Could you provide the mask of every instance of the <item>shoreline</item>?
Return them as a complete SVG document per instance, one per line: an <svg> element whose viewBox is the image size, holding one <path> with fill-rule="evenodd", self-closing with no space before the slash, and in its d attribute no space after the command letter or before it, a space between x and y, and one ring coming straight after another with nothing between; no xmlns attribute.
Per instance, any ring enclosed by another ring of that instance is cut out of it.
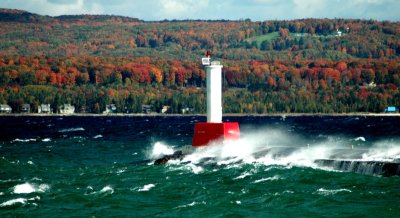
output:
<svg viewBox="0 0 400 218"><path fill-rule="evenodd" d="M206 117L206 114L165 114L153 113L149 114L139 113L129 114L123 113L101 114L82 113L66 114L50 114L28 113L0 113L0 116L13 117L46 117L162 117L195 116ZM353 113L281 113L259 114L234 114L230 113L228 114L224 114L223 117L243 117L247 116L260 117L290 117L313 116L330 116L334 117L357 116L366 116L375 117L382 116L395 117L400 116L400 113L358 113Z"/></svg>

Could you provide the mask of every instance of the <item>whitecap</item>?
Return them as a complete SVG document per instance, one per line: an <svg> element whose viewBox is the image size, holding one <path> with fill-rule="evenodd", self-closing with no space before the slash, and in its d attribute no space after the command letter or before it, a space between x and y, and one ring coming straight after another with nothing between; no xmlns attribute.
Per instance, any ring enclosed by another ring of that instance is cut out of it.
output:
<svg viewBox="0 0 400 218"><path fill-rule="evenodd" d="M15 199L9 200L0 204L0 207L13 206L11 205L20 204L25 205L27 201L27 199L23 198L19 198Z"/></svg>
<svg viewBox="0 0 400 218"><path fill-rule="evenodd" d="M113 194L114 193L114 189L110 186L109 185L104 187L100 190L100 193L108 193Z"/></svg>
<svg viewBox="0 0 400 218"><path fill-rule="evenodd" d="M38 186L34 184L26 183L22 184L21 184L14 186L14 188L13 193L18 194L27 194L35 192L45 192L49 190L50 188L50 186L46 184L41 184Z"/></svg>
<svg viewBox="0 0 400 218"><path fill-rule="evenodd" d="M347 189L339 189L329 190L322 188L321 188L317 190L317 193L323 195L327 196L328 195L332 195L336 194L340 192L352 192L351 190Z"/></svg>
<svg viewBox="0 0 400 218"><path fill-rule="evenodd" d="M40 184L37 190L39 192L45 192L49 190L50 188L51 187L47 184Z"/></svg>
<svg viewBox="0 0 400 218"><path fill-rule="evenodd" d="M42 179L37 177L33 177L32 180L35 181L42 181Z"/></svg>
<svg viewBox="0 0 400 218"><path fill-rule="evenodd" d="M253 175L252 174L248 172L246 172L242 174L235 178L233 179L235 180L242 179L246 177Z"/></svg>
<svg viewBox="0 0 400 218"><path fill-rule="evenodd" d="M187 168L191 170L194 174L198 174L202 172L203 172L204 169L200 166L198 166L194 164L191 163L187 165Z"/></svg>
<svg viewBox="0 0 400 218"><path fill-rule="evenodd" d="M104 137L100 134L95 136L92 138L96 139Z"/></svg>
<svg viewBox="0 0 400 218"><path fill-rule="evenodd" d="M30 201L38 200L42 199L38 196L28 199Z"/></svg>
<svg viewBox="0 0 400 218"><path fill-rule="evenodd" d="M138 189L139 192L148 191L152 188L155 187L155 184L147 184L149 185L144 185L143 188Z"/></svg>
<svg viewBox="0 0 400 218"><path fill-rule="evenodd" d="M24 183L24 184L17 185L14 187L14 191L12 191L16 194L26 194L31 193L36 191L34 187L32 187L34 186L28 183Z"/></svg>
<svg viewBox="0 0 400 218"><path fill-rule="evenodd" d="M118 169L116 173L116 174L120 174L125 172L127 168L122 168L124 169Z"/></svg>
<svg viewBox="0 0 400 218"><path fill-rule="evenodd" d="M361 141L365 142L366 141L365 137L358 137L353 140L357 141Z"/></svg>
<svg viewBox="0 0 400 218"><path fill-rule="evenodd" d="M277 175L276 175L272 177L263 178L255 181L252 183L258 183L266 181L273 181L281 179L281 177Z"/></svg>
<svg viewBox="0 0 400 218"><path fill-rule="evenodd" d="M52 140L49 138L46 138L42 139L42 142L50 142Z"/></svg>
<svg viewBox="0 0 400 218"><path fill-rule="evenodd" d="M81 127L77 127L79 128L68 128L59 130L58 132L61 133L73 132L80 131L85 131L85 129Z"/></svg>
<svg viewBox="0 0 400 218"><path fill-rule="evenodd" d="M27 161L28 164L33 165L35 164L31 161Z"/></svg>
<svg viewBox="0 0 400 218"><path fill-rule="evenodd" d="M12 142L34 142L37 140L35 139L21 139L17 138L11 141Z"/></svg>
<svg viewBox="0 0 400 218"><path fill-rule="evenodd" d="M196 205L203 204L204 205L207 203L203 201L201 202L197 202L195 201L193 202L185 205L181 205L175 208L181 208L192 207Z"/></svg>
<svg viewBox="0 0 400 218"><path fill-rule="evenodd" d="M93 191L93 187L92 186L88 186L86 189L85 195L93 194L94 192Z"/></svg>

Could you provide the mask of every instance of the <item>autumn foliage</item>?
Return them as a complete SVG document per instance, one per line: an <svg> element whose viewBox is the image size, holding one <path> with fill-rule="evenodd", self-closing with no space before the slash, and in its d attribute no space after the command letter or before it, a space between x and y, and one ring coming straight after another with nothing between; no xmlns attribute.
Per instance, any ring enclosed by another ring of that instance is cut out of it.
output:
<svg viewBox="0 0 400 218"><path fill-rule="evenodd" d="M0 103L10 104L17 112L23 103L29 103L34 110L41 104L51 104L55 111L61 104L70 103L76 106L78 112L101 113L107 104L116 104L118 112L141 113L141 104L151 105L158 113L164 105L170 106L170 113L180 113L183 108L191 108L197 113L205 113L205 70L200 64L200 59L208 49L212 51L212 58L221 61L223 68L224 113L258 113L301 112L312 113L381 112L388 106L400 106L400 57L400 24L396 22L365 20L329 19L305 19L301 20L252 22L248 20L234 21L173 21L145 22L134 18L86 15L49 17L31 14L27 18L25 13L0 10Z"/></svg>

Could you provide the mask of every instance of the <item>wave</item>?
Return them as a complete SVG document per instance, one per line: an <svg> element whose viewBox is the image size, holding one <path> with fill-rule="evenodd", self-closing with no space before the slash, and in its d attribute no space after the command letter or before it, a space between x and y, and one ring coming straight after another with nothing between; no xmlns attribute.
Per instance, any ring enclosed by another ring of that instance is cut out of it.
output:
<svg viewBox="0 0 400 218"><path fill-rule="evenodd" d="M162 157L166 155L170 155L174 153L174 151L173 147L167 145L161 142L156 142L153 146L148 152L147 150L147 154L146 156L151 159L156 159Z"/></svg>
<svg viewBox="0 0 400 218"><path fill-rule="evenodd" d="M272 177L263 178L255 181L252 183L260 183L266 181L273 181L282 179L280 176L276 175Z"/></svg>
<svg viewBox="0 0 400 218"><path fill-rule="evenodd" d="M106 186L102 188L99 192L100 193L108 193L113 194L114 193L114 189L110 186Z"/></svg>
<svg viewBox="0 0 400 218"><path fill-rule="evenodd" d="M15 199L9 200L0 204L0 207L4 207L11 206L18 204L25 205L27 203L27 199L23 198L19 198Z"/></svg>
<svg viewBox="0 0 400 218"><path fill-rule="evenodd" d="M27 194L36 192L40 192L42 193L47 191L51 188L50 187L48 184L44 184L36 185L38 184L23 183L25 184L21 184L14 186L13 191L14 194Z"/></svg>
<svg viewBox="0 0 400 218"><path fill-rule="evenodd" d="M80 131L85 131L85 129L81 127L77 127L79 128L68 128L59 130L58 132L61 133L75 132Z"/></svg>
<svg viewBox="0 0 400 218"><path fill-rule="evenodd" d="M143 192L148 191L156 186L154 185L156 184L146 184L148 185L144 185L141 189L140 187L137 191L139 192Z"/></svg>
<svg viewBox="0 0 400 218"><path fill-rule="evenodd" d="M322 195L326 196L329 195L334 195L340 192L347 192L351 193L352 191L348 189L336 189L330 190L322 188L321 188L319 189L318 189L316 193Z"/></svg>
<svg viewBox="0 0 400 218"><path fill-rule="evenodd" d="M98 191L94 191L93 187L89 186L87 188L85 195L97 195L99 194L104 195L113 194L114 192L114 188L113 190L112 186L108 185L102 188L102 189Z"/></svg>
<svg viewBox="0 0 400 218"><path fill-rule="evenodd" d="M17 142L34 142L38 140L36 139L32 139L34 138L30 139L21 139L17 138L11 141L12 143Z"/></svg>
<svg viewBox="0 0 400 218"><path fill-rule="evenodd" d="M338 160L396 162L400 163L400 141L380 142L373 142L367 145L363 144L355 146L350 143L353 141L366 141L365 137L361 136L357 138L347 138L329 137L324 141L313 142L314 139L306 139L293 134L289 134L281 130L264 130L259 131L254 131L250 134L243 134L242 138L236 141L214 142L207 146L196 148L188 146L191 152L187 152L187 155L181 155L179 159L168 161L168 163L175 164L183 164L188 169L197 174L203 172L203 167L207 165L216 166L223 166L235 164L258 164L271 165L294 166L317 168L326 170L326 166L320 165L317 160ZM183 147L176 149L172 146L160 142L156 142L149 151L147 156L151 159L156 159L168 155L174 154L177 150L184 151L188 147ZM240 179L250 175L244 174L235 179Z"/></svg>
<svg viewBox="0 0 400 218"><path fill-rule="evenodd" d="M200 202L192 201L194 202L185 205L181 205L175 208L181 208L192 207L196 205L206 205L206 202L204 201Z"/></svg>

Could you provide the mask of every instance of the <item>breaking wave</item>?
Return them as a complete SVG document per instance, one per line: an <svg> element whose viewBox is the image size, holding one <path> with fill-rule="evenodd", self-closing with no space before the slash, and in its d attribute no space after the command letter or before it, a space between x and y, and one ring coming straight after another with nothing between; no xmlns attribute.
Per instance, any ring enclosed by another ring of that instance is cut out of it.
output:
<svg viewBox="0 0 400 218"><path fill-rule="evenodd" d="M75 132L80 131L85 131L85 129L81 127L77 127L79 128L68 128L59 130L58 132L61 133Z"/></svg>
<svg viewBox="0 0 400 218"><path fill-rule="evenodd" d="M35 192L40 192L42 193L48 191L50 188L50 186L46 184L42 184L38 185L36 184L24 183L25 184L21 184L14 186L13 191L13 193L18 194L27 194Z"/></svg>
<svg viewBox="0 0 400 218"><path fill-rule="evenodd" d="M34 142L38 140L31 138L33 139L21 139L17 138L11 141L12 143L17 142Z"/></svg>
<svg viewBox="0 0 400 218"><path fill-rule="evenodd" d="M374 142L369 145L364 144L354 145L353 142L358 141L362 143L366 141L366 137L348 138L327 137L327 140L314 142L313 140L305 139L294 134L290 134L281 130L273 130L263 129L250 134L245 134L237 141L214 142L207 146L194 149L190 146L174 149L174 147L160 142L156 142L149 151L147 156L151 159L156 159L166 155L170 155L179 150L193 149L189 153L178 160L172 160L168 162L172 164L183 164L194 173L198 173L202 172L203 166L210 165L223 166L237 163L254 164L293 166L308 167L326 169L326 167L322 167L315 161L325 159L369 161L400 162L400 142L396 141L386 142ZM244 177L247 175L240 175Z"/></svg>

